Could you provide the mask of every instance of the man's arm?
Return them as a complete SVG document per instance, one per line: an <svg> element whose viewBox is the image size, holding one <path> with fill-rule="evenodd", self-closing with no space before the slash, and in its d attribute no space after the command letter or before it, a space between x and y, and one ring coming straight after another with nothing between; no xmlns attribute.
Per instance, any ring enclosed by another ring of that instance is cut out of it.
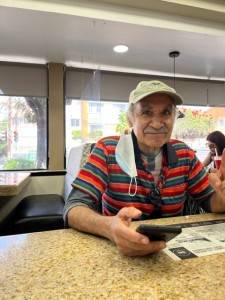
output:
<svg viewBox="0 0 225 300"><path fill-rule="evenodd" d="M80 189L73 188L69 196L65 205L64 212L64 218L65 222L68 226L81 231L97 235L102 236L114 241L113 235L111 231L112 222L114 221L115 217L103 216L99 212L99 207L100 205L95 202L89 195L84 192L79 190Z"/></svg>
<svg viewBox="0 0 225 300"><path fill-rule="evenodd" d="M99 209L100 205L95 202L89 195L75 188L73 188L65 204L64 211L64 220L67 227L71 227L78 230L90 233L108 238L112 240L110 233L110 225L111 217L106 217L101 215Z"/></svg>
<svg viewBox="0 0 225 300"><path fill-rule="evenodd" d="M110 227L111 227L112 219L114 217L109 217L103 216L89 208L84 206L76 206L69 210L67 217L68 219L68 226L78 230L81 231L105 237L111 240L113 240Z"/></svg>
<svg viewBox="0 0 225 300"><path fill-rule="evenodd" d="M123 254L129 256L141 256L158 251L166 247L166 243L163 241L150 241L148 237L141 234L137 232L133 229L129 227L131 220L136 218L140 216L142 212L137 209L132 207L122 208L119 213L115 216L104 216L100 215L94 211L89 208L82 206L76 206L69 211L68 216L68 220L69 226L78 230L97 235L105 237L109 239L115 243L118 250Z"/></svg>
<svg viewBox="0 0 225 300"><path fill-rule="evenodd" d="M202 163L204 167L207 167L211 162L211 153L209 152Z"/></svg>
<svg viewBox="0 0 225 300"><path fill-rule="evenodd" d="M76 188L73 188L70 193L64 207L63 214L63 218L65 223L65 227L68 227L68 213L73 207L78 206L84 206L89 208L93 210L100 211L100 206L102 206L95 203L97 202L93 199L86 193Z"/></svg>
<svg viewBox="0 0 225 300"><path fill-rule="evenodd" d="M78 192L73 191L69 197L64 210L64 221L66 218L66 223L71 227L78 230L107 238L115 243L118 250L123 254L129 256L142 256L165 248L167 244L163 241L149 241L149 238L137 232L133 229L129 227L132 220L138 218L142 212L134 207L122 208L118 214L114 216L103 216L93 209L95 205L94 206L93 200L89 199L90 196L86 194L82 196L82 201L79 199L74 199L74 195L78 196Z"/></svg>

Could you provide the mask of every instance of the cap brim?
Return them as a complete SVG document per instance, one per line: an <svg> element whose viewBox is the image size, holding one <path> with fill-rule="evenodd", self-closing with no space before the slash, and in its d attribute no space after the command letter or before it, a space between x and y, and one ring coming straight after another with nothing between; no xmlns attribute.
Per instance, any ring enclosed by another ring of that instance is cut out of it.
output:
<svg viewBox="0 0 225 300"><path fill-rule="evenodd" d="M173 100L176 105L182 105L184 103L183 99L179 94L163 90L162 91L158 91L150 92L143 93L131 100L130 103L136 103L144 98L153 94L160 93L169 95Z"/></svg>

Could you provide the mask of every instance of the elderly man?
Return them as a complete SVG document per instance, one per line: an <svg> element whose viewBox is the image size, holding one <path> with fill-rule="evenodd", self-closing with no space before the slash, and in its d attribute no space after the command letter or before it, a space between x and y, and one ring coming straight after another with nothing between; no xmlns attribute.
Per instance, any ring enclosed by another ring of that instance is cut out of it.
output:
<svg viewBox="0 0 225 300"><path fill-rule="evenodd" d="M174 89L159 81L143 81L138 84L135 90L131 92L129 99L129 108L127 114L129 124L132 129L131 133L118 136L106 137L97 142L86 164L80 171L72 184L73 189L65 205L64 212L64 219L67 226L86 232L105 237L114 242L121 253L131 256L144 255L157 251L166 247L166 243L162 241L153 241L129 227L132 220L141 220L182 215L185 202L189 197L198 202L206 212L225 212L225 192L222 188L223 172L225 168L225 153L223 157L222 168L217 174L211 174L210 182L207 174L202 164L195 155L194 151L181 141L170 139L176 116L176 105L183 104L183 99Z"/></svg>

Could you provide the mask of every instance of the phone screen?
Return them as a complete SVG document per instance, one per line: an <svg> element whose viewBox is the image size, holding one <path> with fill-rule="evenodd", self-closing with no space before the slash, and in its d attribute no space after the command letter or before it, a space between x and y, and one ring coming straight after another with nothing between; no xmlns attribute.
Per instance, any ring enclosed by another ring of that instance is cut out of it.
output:
<svg viewBox="0 0 225 300"><path fill-rule="evenodd" d="M181 226L175 225L170 225L164 226L156 225L140 224L136 229L136 231L147 236L148 236L151 241L162 240L166 241L167 242L174 238L175 237L182 232L182 230Z"/></svg>

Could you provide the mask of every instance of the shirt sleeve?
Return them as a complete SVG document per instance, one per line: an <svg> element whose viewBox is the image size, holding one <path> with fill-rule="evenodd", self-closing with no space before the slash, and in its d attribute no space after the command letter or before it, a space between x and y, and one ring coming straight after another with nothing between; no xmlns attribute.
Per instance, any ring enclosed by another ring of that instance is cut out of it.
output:
<svg viewBox="0 0 225 300"><path fill-rule="evenodd" d="M63 212L63 217L65 225L65 227L68 227L68 222L67 217L68 213L73 207L80 206L84 206L89 208L93 210L100 211L100 210L97 206L96 201L90 196L86 193L78 189L74 188L73 188L69 195L69 196L65 204Z"/></svg>

